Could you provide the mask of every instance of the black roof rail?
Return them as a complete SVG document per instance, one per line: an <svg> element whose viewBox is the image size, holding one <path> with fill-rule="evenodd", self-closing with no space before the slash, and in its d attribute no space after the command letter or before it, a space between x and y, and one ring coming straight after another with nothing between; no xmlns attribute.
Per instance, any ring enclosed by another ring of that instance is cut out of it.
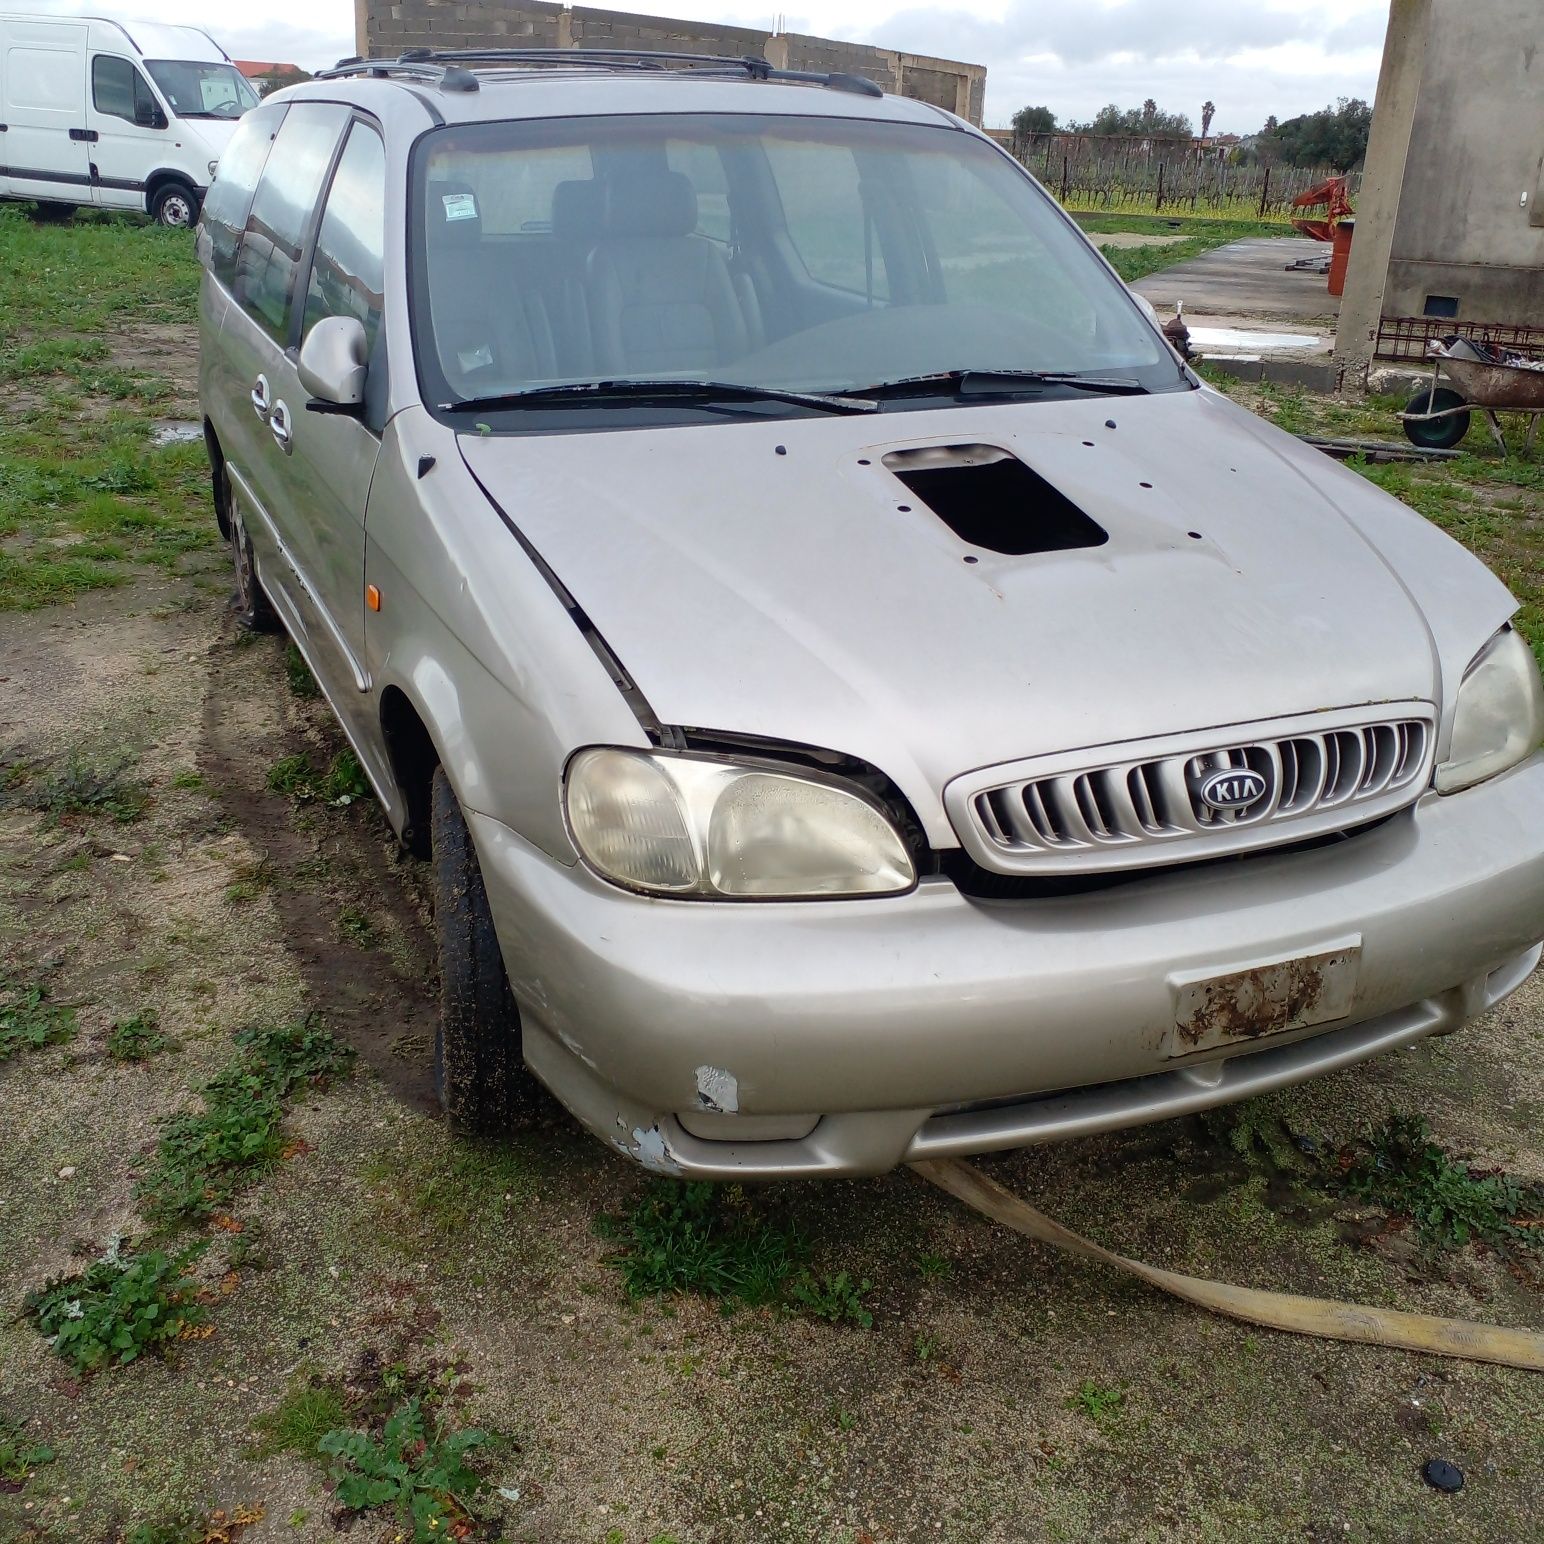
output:
<svg viewBox="0 0 1544 1544"><path fill-rule="evenodd" d="M803 83L873 97L883 96L882 87L865 77L841 72L817 72L782 69L757 56L726 56L666 51L565 48L432 50L419 48L406 50L395 60L351 58L342 60L332 69L320 72L318 78L330 79L357 76L380 78L400 77L427 82L449 91L473 92L480 89L481 80L470 66L548 66L627 71L659 71L677 69L692 73L738 76L752 80Z"/></svg>

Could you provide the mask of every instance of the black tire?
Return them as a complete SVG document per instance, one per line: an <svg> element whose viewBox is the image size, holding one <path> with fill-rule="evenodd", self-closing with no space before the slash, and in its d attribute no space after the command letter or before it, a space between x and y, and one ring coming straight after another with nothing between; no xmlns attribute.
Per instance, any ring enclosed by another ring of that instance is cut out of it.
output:
<svg viewBox="0 0 1544 1544"><path fill-rule="evenodd" d="M232 607L237 624L248 632L270 633L280 631L282 624L262 586L239 505L226 482L226 515L235 579Z"/></svg>
<svg viewBox="0 0 1544 1544"><path fill-rule="evenodd" d="M45 201L38 201L35 205L32 216L36 222L52 224L61 223L73 219L77 206L73 204Z"/></svg>
<svg viewBox="0 0 1544 1544"><path fill-rule="evenodd" d="M435 927L440 973L440 1012L435 1041L434 1072L439 1101L451 1128L457 1135L496 1136L512 1130L530 1113L535 1097L534 1083L522 1060L519 1012L509 983L471 836L443 767L436 767L431 785L431 823Z"/></svg>
<svg viewBox="0 0 1544 1544"><path fill-rule="evenodd" d="M1423 421L1403 420L1403 427L1408 439L1418 447L1432 449L1447 449L1458 445L1467 434L1470 426L1470 413L1466 411L1438 419ZM1406 406L1405 413L1423 414L1463 406L1465 399L1457 392L1447 388L1427 388L1417 393Z"/></svg>
<svg viewBox="0 0 1544 1544"><path fill-rule="evenodd" d="M157 225L168 228L185 229L195 224L199 213L199 200L191 188L179 181L161 185L151 199L148 206L148 212Z"/></svg>

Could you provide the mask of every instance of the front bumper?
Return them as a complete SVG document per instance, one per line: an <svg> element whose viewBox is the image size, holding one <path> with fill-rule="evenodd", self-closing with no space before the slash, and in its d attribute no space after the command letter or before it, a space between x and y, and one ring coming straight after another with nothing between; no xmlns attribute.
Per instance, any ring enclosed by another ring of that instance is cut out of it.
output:
<svg viewBox="0 0 1544 1544"><path fill-rule="evenodd" d="M506 826L469 814L497 926L522 1014L527 1063L596 1135L653 1168L702 1178L832 1176L881 1172L909 1159L993 1150L1158 1120L1283 1086L1464 1023L1516 988L1537 962L1544 929L1544 754L1500 777L1453 797L1424 796L1414 810L1331 847L1150 876L1092 894L1007 902L971 901L945 880L928 880L906 897L841 902L732 904L659 900L628 894L530 847ZM1359 944L1361 964L1349 1013L1333 1022L1178 1057L1168 1055L1182 981ZM770 1117L809 1116L814 1128L796 1140L711 1140L685 1130L705 1112L727 1135Z"/></svg>

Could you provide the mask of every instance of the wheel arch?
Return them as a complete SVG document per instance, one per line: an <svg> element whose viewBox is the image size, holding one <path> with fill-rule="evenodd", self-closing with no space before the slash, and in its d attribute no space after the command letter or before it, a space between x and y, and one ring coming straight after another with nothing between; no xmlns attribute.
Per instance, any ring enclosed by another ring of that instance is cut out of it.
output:
<svg viewBox="0 0 1544 1544"><path fill-rule="evenodd" d="M231 536L230 523L227 507L227 482L224 453L211 419L206 414L203 419L203 436L211 471L211 494L218 526L222 538L229 542Z"/></svg>
<svg viewBox="0 0 1544 1544"><path fill-rule="evenodd" d="M191 196L194 206L194 217L195 223L202 204L202 196L194 179L185 170L163 167L151 172L145 182L145 207L147 215L153 213L155 201L162 191L171 185L180 186Z"/></svg>
<svg viewBox="0 0 1544 1544"><path fill-rule="evenodd" d="M405 813L400 836L405 846L417 857L429 858L431 847L432 778L444 759L420 709L401 686L389 683L381 692L379 713L383 740L392 775L402 796Z"/></svg>

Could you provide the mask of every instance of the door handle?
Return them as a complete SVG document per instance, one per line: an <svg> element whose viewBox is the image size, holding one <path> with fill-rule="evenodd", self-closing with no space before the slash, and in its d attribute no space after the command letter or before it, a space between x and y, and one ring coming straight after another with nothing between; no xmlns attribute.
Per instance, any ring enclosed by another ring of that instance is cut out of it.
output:
<svg viewBox="0 0 1544 1544"><path fill-rule="evenodd" d="M269 426L276 441L287 456L293 453L293 436L289 410L283 401L279 400L273 404L269 418Z"/></svg>
<svg viewBox="0 0 1544 1544"><path fill-rule="evenodd" d="M259 374L253 386L250 396L251 403L258 417L267 422L270 410L270 387L265 375Z"/></svg>
<svg viewBox="0 0 1544 1544"><path fill-rule="evenodd" d="M71 128L68 133L71 140L79 142L96 143L99 139L99 132L91 129Z"/></svg>

